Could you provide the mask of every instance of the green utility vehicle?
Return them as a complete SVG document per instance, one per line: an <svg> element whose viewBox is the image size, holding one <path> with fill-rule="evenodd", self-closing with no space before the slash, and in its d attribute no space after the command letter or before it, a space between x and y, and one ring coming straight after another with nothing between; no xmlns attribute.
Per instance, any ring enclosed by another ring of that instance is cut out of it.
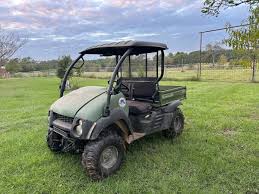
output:
<svg viewBox="0 0 259 194"><path fill-rule="evenodd" d="M65 74L60 87L60 98L50 106L48 117L49 125L48 129L47 142L50 149L54 152L64 152L73 151L82 153L82 164L89 176L94 180L100 180L112 174L119 169L124 158L127 145L140 138L161 131L167 137L174 138L182 133L184 126L184 116L179 108L181 101L186 98L186 87L178 86L160 86L159 81L163 78L164 72L164 51L168 47L164 44L160 43L137 41L125 41L94 46L82 51L77 59L70 65ZM107 88L94 86L83 87L72 91L64 95L68 78L74 68L81 68L84 64L83 56L87 54L95 54L105 56L115 56L116 63ZM143 66L145 70L141 77L136 77L132 76L134 73L131 68L131 57L145 55ZM148 54L152 54L154 61L154 72L151 76L147 75L150 68L147 63L149 59ZM128 64L127 73L128 77L124 77L121 72L126 60Z"/></svg>

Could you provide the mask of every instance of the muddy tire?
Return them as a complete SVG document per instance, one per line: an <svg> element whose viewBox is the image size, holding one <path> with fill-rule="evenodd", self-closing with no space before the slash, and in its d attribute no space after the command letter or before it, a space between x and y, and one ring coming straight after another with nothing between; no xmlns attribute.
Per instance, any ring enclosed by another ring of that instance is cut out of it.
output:
<svg viewBox="0 0 259 194"><path fill-rule="evenodd" d="M63 148L62 141L62 136L54 132L55 131L48 130L48 133L46 138L47 142L47 144L50 150L54 152L61 152Z"/></svg>
<svg viewBox="0 0 259 194"><path fill-rule="evenodd" d="M184 116L182 112L178 107L173 113L173 116L170 128L166 130L163 131L163 135L168 138L174 138L178 136L183 132L184 126Z"/></svg>
<svg viewBox="0 0 259 194"><path fill-rule="evenodd" d="M101 180L111 175L117 171L120 168L124 158L125 154L125 149L124 142L122 137L115 133L107 133L109 134L104 134L100 136L97 140L89 142L85 147L82 156L82 165L83 167L91 178L96 181Z"/></svg>

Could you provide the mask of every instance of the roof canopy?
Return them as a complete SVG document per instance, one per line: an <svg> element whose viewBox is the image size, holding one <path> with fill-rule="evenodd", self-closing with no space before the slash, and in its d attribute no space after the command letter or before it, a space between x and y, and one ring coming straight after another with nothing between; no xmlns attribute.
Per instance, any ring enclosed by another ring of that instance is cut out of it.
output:
<svg viewBox="0 0 259 194"><path fill-rule="evenodd" d="M116 42L98 45L90 47L87 49L79 53L82 54L98 54L106 56L117 55L122 55L130 48L134 48L131 54L138 54L149 53L167 49L167 45L162 43L151 42L137 41L122 41L120 42Z"/></svg>

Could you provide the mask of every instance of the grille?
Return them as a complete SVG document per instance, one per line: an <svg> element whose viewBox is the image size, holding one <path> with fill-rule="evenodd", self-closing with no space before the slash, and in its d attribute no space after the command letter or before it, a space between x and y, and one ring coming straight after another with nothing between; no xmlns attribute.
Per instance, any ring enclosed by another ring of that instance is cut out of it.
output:
<svg viewBox="0 0 259 194"><path fill-rule="evenodd" d="M67 130L61 129L54 125L53 127L54 131L64 137L68 137L69 131L70 130Z"/></svg>
<svg viewBox="0 0 259 194"><path fill-rule="evenodd" d="M73 122L73 118L65 116L55 113L54 114L54 118L57 119L58 119L64 122L72 124Z"/></svg>

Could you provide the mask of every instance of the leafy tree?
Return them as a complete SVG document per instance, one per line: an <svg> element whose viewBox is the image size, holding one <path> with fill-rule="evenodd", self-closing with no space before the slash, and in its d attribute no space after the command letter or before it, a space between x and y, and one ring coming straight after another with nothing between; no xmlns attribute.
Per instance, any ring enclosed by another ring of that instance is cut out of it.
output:
<svg viewBox="0 0 259 194"><path fill-rule="evenodd" d="M173 53L169 53L168 56L169 57L173 58L172 57L174 56Z"/></svg>
<svg viewBox="0 0 259 194"><path fill-rule="evenodd" d="M250 59L252 65L250 66L255 69L257 58L258 60L259 54L259 7L255 7L257 8L251 8L251 14L247 20L246 22L250 24L248 28L233 29L229 28L227 30L230 36L230 38L226 39L225 42L228 46L232 47L235 50L247 53Z"/></svg>
<svg viewBox="0 0 259 194"><path fill-rule="evenodd" d="M57 77L60 77L58 78L63 79L64 75L66 71L66 70L70 64L71 64L72 60L70 56L63 56L59 59L58 63L57 72ZM71 70L70 72L70 76L71 76L73 72Z"/></svg>
<svg viewBox="0 0 259 194"><path fill-rule="evenodd" d="M174 64L178 66L182 66L181 65L186 63L186 61L188 54L183 52L177 52L174 56Z"/></svg>
<svg viewBox="0 0 259 194"><path fill-rule="evenodd" d="M200 61L200 52L198 51L192 51L194 52L190 52L188 55L188 62L192 64L197 63L201 62ZM205 54L201 55L204 56L204 55Z"/></svg>
<svg viewBox="0 0 259 194"><path fill-rule="evenodd" d="M228 63L227 57L223 54L221 55L220 56L218 60L218 63L221 65L226 65L227 61Z"/></svg>
<svg viewBox="0 0 259 194"><path fill-rule="evenodd" d="M19 72L21 70L21 66L19 64L19 59L17 58L13 59L11 59L5 66L6 70L12 74L15 73Z"/></svg>
<svg viewBox="0 0 259 194"><path fill-rule="evenodd" d="M219 55L220 56L221 51L225 50L223 48L219 46L219 43L215 43L217 44L212 45L214 44L207 44L206 47L206 58L208 58L207 60L210 64L212 61L213 66L215 65L216 57L217 59Z"/></svg>
<svg viewBox="0 0 259 194"><path fill-rule="evenodd" d="M235 66L241 66L247 68L251 66L251 62L250 61L247 57L242 57L244 58L236 59L231 59L229 63L229 67L233 68Z"/></svg>
<svg viewBox="0 0 259 194"><path fill-rule="evenodd" d="M168 56L165 57L165 65L170 65L174 64L174 57L173 53L169 53ZM156 60L156 59L155 58L155 60Z"/></svg>
<svg viewBox="0 0 259 194"><path fill-rule="evenodd" d="M81 77L82 73L82 68L77 68L76 71L76 73L78 77Z"/></svg>
<svg viewBox="0 0 259 194"><path fill-rule="evenodd" d="M27 58L22 58L19 62L19 63L21 67L21 71L23 72L27 72L34 71L36 70L36 66L35 64L36 62L29 57L25 57Z"/></svg>
<svg viewBox="0 0 259 194"><path fill-rule="evenodd" d="M204 0L204 5L202 9L202 13L204 13L210 15L218 16L218 15L222 9L226 9L230 7L235 7L240 5L245 4L253 6L258 6L259 4L258 0Z"/></svg>

